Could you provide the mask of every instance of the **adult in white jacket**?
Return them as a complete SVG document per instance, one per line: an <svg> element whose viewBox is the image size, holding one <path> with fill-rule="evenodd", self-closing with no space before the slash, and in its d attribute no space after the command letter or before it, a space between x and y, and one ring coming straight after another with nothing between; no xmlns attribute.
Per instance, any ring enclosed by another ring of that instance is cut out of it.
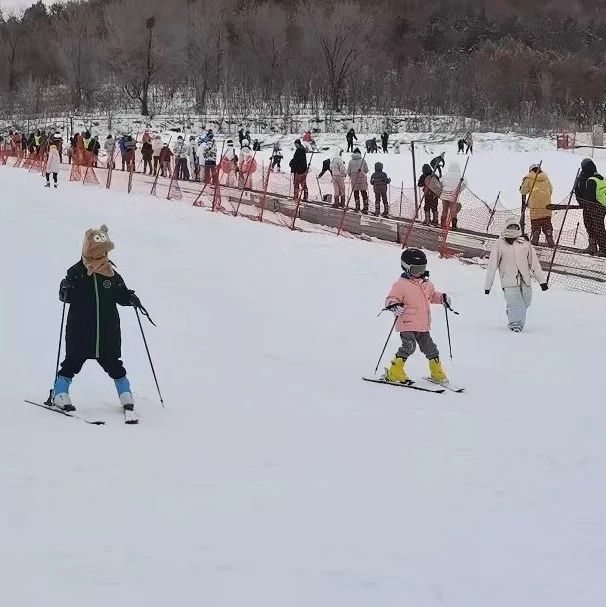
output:
<svg viewBox="0 0 606 607"><path fill-rule="evenodd" d="M526 238L522 237L522 231L519 221L515 218L507 221L506 227L493 247L488 264L485 286L485 294L489 294L498 269L507 307L507 312L509 323L509 329L514 332L521 332L525 326L527 310L531 303L532 297L531 276L539 282L543 291L548 289L545 276L534 248Z"/></svg>
<svg viewBox="0 0 606 607"><path fill-rule="evenodd" d="M50 187L50 175L53 175L54 186L56 189L58 178L58 173L60 165L60 158L57 146L53 144L49 148L47 161L46 162L46 182L45 187Z"/></svg>
<svg viewBox="0 0 606 607"><path fill-rule="evenodd" d="M347 175L347 168L342 157L343 151L342 149L338 149L330 162L330 170L332 175L332 179L334 191L334 202L332 206L336 208L345 206L346 189L345 186L345 178Z"/></svg>

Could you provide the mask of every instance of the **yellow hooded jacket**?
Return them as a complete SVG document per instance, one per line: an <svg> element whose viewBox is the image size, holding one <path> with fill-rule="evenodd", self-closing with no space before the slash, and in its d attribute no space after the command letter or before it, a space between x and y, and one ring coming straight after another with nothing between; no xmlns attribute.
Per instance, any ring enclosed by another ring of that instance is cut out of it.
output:
<svg viewBox="0 0 606 607"><path fill-rule="evenodd" d="M530 211L530 220L552 217L552 211L546 208L551 203L552 189L552 185L546 174L542 171L537 174L533 171L530 171L523 181L520 188L521 194L527 196L527 204Z"/></svg>

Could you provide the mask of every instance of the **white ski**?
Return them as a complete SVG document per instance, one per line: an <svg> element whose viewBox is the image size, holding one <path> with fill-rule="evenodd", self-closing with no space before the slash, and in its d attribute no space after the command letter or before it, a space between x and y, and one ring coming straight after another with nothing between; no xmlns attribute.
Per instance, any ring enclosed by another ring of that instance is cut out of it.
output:
<svg viewBox="0 0 606 607"><path fill-rule="evenodd" d="M424 379L429 382L433 384L441 386L446 389L456 393L460 393L464 392L465 388L457 386L453 384L448 380L443 381L441 382L433 379L429 377L425 377Z"/></svg>

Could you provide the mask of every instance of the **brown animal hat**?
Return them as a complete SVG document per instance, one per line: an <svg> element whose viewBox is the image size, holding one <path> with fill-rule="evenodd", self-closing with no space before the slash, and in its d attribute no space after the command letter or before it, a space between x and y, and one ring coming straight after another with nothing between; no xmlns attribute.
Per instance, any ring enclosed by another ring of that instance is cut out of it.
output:
<svg viewBox="0 0 606 607"><path fill-rule="evenodd" d="M108 257L108 252L114 249L114 244L109 238L107 226L103 225L98 229L88 229L85 234L82 250L82 260L87 269L87 272L89 276L95 273L110 277L114 276L114 271Z"/></svg>

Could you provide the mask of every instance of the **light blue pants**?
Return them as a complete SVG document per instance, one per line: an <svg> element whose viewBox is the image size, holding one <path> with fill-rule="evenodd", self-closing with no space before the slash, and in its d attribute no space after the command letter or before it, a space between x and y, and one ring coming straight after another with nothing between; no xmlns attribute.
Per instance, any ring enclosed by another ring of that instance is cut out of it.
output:
<svg viewBox="0 0 606 607"><path fill-rule="evenodd" d="M526 320L527 308L530 306L532 298L532 288L523 283L515 287L508 287L503 289L507 307L507 314L509 322L509 328L523 330Z"/></svg>

